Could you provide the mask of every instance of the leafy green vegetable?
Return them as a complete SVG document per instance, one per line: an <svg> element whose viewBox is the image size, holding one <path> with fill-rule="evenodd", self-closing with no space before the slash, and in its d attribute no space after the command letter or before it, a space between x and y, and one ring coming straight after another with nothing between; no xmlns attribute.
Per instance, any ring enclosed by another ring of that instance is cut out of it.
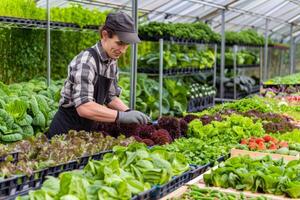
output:
<svg viewBox="0 0 300 200"><path fill-rule="evenodd" d="M300 196L299 189L299 175L300 160L293 160L286 164L283 159L277 160L272 160L269 156L262 158L253 159L248 156L242 156L240 157L235 157L228 159L225 163L221 163L218 169L212 170L210 174L205 174L204 179L205 183L210 186L229 187L234 188L240 190L250 190L254 192L261 192L275 194L285 194L293 198L297 198Z"/></svg>
<svg viewBox="0 0 300 200"><path fill-rule="evenodd" d="M226 116L225 120L221 121L222 122L217 121L213 121L209 124L203 125L201 121L197 120L192 121L188 125L188 137L195 137L201 139L205 141L215 141L217 145L221 144L230 145L237 144L243 138L247 138L251 136L261 136L265 133L260 122L253 122L252 118L245 117L238 115L234 114L230 116Z"/></svg>
<svg viewBox="0 0 300 200"><path fill-rule="evenodd" d="M106 154L102 161L90 161L84 170L67 172L60 174L59 179L51 178L43 184L42 189L34 192L30 192L29 196L30 200L36 198L44 199L49 196L54 199L76 199L85 200L102 199L100 200L113 199L117 200L126 199L130 199L132 196L149 189L153 186L159 184L163 184L171 180L173 176L179 175L188 170L189 166L182 154L168 152L162 148L156 147L149 149L144 145L139 143L133 143L127 147L119 146L115 146L113 149L113 153Z"/></svg>

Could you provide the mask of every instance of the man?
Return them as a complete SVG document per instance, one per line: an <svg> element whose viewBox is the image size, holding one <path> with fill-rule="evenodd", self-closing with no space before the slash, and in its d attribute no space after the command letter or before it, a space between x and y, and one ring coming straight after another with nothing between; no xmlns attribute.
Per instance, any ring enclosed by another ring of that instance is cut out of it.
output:
<svg viewBox="0 0 300 200"><path fill-rule="evenodd" d="M88 131L95 130L97 122L139 123L140 124L147 124L151 119L146 115L138 111L130 110L118 97L121 91L117 84L118 69L117 66L117 59L126 52L129 44L141 42L135 30L132 18L124 13L120 12L118 13L112 13L107 16L104 26L99 31L101 39L96 45L82 52L74 58L68 67L68 75L61 93L61 97L58 111L55 115L48 132L48 136L50 139L53 135L66 133L70 130L83 130Z"/></svg>

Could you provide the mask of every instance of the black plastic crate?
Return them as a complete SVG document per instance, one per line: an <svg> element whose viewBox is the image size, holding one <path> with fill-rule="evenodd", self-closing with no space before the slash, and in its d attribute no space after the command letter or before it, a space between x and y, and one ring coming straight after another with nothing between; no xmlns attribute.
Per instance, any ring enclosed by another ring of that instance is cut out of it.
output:
<svg viewBox="0 0 300 200"><path fill-rule="evenodd" d="M33 174L28 176L26 175L15 176L4 180L0 181L0 199L7 199L12 197L10 196L19 195L25 193L32 189L36 189L41 187L45 176L47 172L47 169L42 169L44 170L39 170L34 172Z"/></svg>
<svg viewBox="0 0 300 200"><path fill-rule="evenodd" d="M107 151L102 151L98 153L92 155L84 156L79 158L78 168L81 169L87 165L89 161L89 160L93 159L94 160L102 160L103 156L107 153L111 153L113 151L111 150L105 150Z"/></svg>
<svg viewBox="0 0 300 200"><path fill-rule="evenodd" d="M230 154L226 154L228 155L224 155L218 158L217 161L217 162L221 163L220 162L226 161L229 157L230 159Z"/></svg>
<svg viewBox="0 0 300 200"><path fill-rule="evenodd" d="M154 199L158 199L163 197L172 192L186 183L191 180L190 177L190 170L186 172L179 176L174 177L174 178L167 183L163 185L157 187L157 189L155 193Z"/></svg>
<svg viewBox="0 0 300 200"><path fill-rule="evenodd" d="M8 156L12 156L13 160L10 162L15 163L18 161L19 153L20 152L10 152L12 153L8 153L7 155L0 156L0 162L4 162L7 158Z"/></svg>
<svg viewBox="0 0 300 200"><path fill-rule="evenodd" d="M131 200L154 200L155 198L155 193L157 189L156 187L152 187L151 189L143 192L139 194L132 197Z"/></svg>
<svg viewBox="0 0 300 200"><path fill-rule="evenodd" d="M72 171L73 170L78 169L79 165L78 166L78 161L76 160L74 161L70 161L66 163L61 164L47 168L46 173L46 175L44 178L44 181L46 176L52 176L57 177L58 177L60 173L68 171Z"/></svg>
<svg viewBox="0 0 300 200"><path fill-rule="evenodd" d="M202 166L196 166L194 167L195 169L190 170L190 180L191 180L206 172L210 167L210 163L207 164Z"/></svg>
<svg viewBox="0 0 300 200"><path fill-rule="evenodd" d="M189 104L188 102L188 107L187 111L190 112L196 112L201 111L212 106L213 106L214 96L204 96L206 97L201 97L190 99Z"/></svg>

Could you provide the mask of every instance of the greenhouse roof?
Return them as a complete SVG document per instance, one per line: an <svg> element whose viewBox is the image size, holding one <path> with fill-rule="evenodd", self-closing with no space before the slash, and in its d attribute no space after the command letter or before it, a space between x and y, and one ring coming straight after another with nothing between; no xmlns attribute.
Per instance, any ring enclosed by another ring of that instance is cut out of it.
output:
<svg viewBox="0 0 300 200"><path fill-rule="evenodd" d="M290 35L291 25L293 25L293 37L300 37L300 0L213 0L144 0L138 2L140 20L167 22L180 22L184 23L188 22L203 21L210 24L214 31L219 32L221 31L221 11L225 9L225 30L238 31L242 29L253 28L262 33L266 30L266 21L269 20L268 27L269 33L271 37L281 40L288 40ZM50 0L50 7L63 7L67 6L71 3L78 3L88 8L96 8L102 11L110 9L113 10L121 10L130 13L131 11L132 0ZM37 6L46 7L46 0L37 0Z"/></svg>

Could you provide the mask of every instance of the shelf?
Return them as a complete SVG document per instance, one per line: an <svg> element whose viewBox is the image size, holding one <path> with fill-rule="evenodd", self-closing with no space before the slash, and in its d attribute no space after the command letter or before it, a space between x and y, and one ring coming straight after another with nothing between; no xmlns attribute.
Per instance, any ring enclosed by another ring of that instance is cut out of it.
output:
<svg viewBox="0 0 300 200"><path fill-rule="evenodd" d="M234 95L233 88L229 88L232 90L227 89L227 92L225 87L225 91L223 96L225 97L223 99L225 101L224 99L231 100L236 100L244 98L250 95L257 94L260 92L260 86L258 85L255 86L254 85L250 92L238 92L237 90L236 97L238 98L234 99ZM216 101L222 101L221 97L220 99L219 96Z"/></svg>
<svg viewBox="0 0 300 200"><path fill-rule="evenodd" d="M203 41L203 40L186 39L171 37L167 37L163 36L163 37L158 36L148 37L150 36L139 35L140 39L145 41L149 41L158 42L160 38L161 39L162 39L166 42L176 43L183 44L199 44L214 45L218 43L216 43Z"/></svg>
<svg viewBox="0 0 300 200"><path fill-rule="evenodd" d="M213 68L207 68L203 69L195 68L177 68L175 69L164 69L163 71L163 75L166 76L183 75L194 75L196 73L213 73ZM159 75L159 71L158 69L144 68L140 68L139 70L138 68L138 73L143 73L151 75Z"/></svg>
<svg viewBox="0 0 300 200"><path fill-rule="evenodd" d="M275 45L277 44L273 45L269 45L270 48L279 49L284 50L288 50L291 48L289 46L279 45L281 44L277 45L279 44Z"/></svg>
<svg viewBox="0 0 300 200"><path fill-rule="evenodd" d="M260 64L246 64L242 65L237 65L237 67L235 68L240 69L247 69L260 68ZM225 68L233 69L235 67L232 65L225 65ZM218 69L220 66L221 65L217 65Z"/></svg>
<svg viewBox="0 0 300 200"><path fill-rule="evenodd" d="M264 45L258 45L244 44L225 44L226 47L231 47L235 46L242 47L246 47L257 48L264 47Z"/></svg>
<svg viewBox="0 0 300 200"><path fill-rule="evenodd" d="M204 96L206 97L201 97L190 99L188 105L187 112L198 112L208 108L214 106L214 96Z"/></svg>
<svg viewBox="0 0 300 200"><path fill-rule="evenodd" d="M11 24L19 25L28 27L47 28L47 20L43 20L29 19L12 17L0 16L0 23L4 23ZM50 21L50 28L52 29L57 28L55 29L62 28L69 28L79 30L98 30L98 26L91 25L89 26L85 26L82 28L80 28L80 26L76 24L72 23L56 22Z"/></svg>

